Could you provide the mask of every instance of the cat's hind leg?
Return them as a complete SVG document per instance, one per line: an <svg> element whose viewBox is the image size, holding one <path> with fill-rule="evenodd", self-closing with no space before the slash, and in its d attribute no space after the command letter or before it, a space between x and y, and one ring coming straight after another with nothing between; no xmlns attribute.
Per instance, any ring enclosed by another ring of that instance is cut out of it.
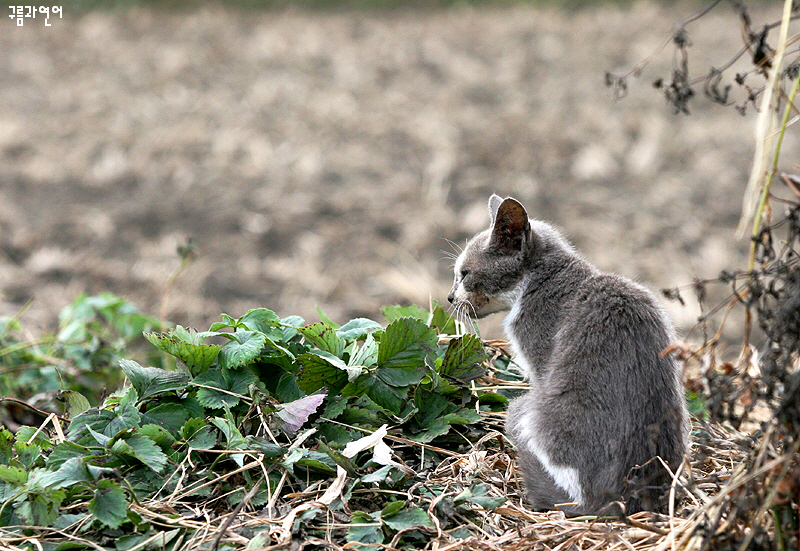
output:
<svg viewBox="0 0 800 551"><path fill-rule="evenodd" d="M534 510L548 510L559 509L569 513L575 510L576 505L566 505L573 502L567 492L556 484L553 478L545 469L537 457L526 447L521 441L518 446L518 464L523 476L523 484L527 500Z"/></svg>

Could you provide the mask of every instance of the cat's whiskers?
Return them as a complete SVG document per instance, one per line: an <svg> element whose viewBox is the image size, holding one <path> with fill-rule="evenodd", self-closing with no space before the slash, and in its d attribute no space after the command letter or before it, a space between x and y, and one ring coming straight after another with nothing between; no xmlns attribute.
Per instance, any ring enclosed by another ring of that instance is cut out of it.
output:
<svg viewBox="0 0 800 551"><path fill-rule="evenodd" d="M458 245L454 242L446 238L440 238L442 239L448 243L455 252L453 257L456 257L463 252L463 249Z"/></svg>

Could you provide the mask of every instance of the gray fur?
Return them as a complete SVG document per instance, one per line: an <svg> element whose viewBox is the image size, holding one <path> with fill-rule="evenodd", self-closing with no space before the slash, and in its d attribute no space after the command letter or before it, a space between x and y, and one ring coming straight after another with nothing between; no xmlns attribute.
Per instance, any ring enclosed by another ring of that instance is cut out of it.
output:
<svg viewBox="0 0 800 551"><path fill-rule="evenodd" d="M493 227L473 237L457 260L454 285L448 297L458 311L477 318L508 309L505 328L532 389L509 405L506 429L517 450L529 501L535 508L550 509L561 503L580 502L561 508L571 514L593 514L617 509L609 503L623 503L626 514L642 509L656 509L664 487L670 480L657 455L675 471L687 449L688 418L679 366L671 356L660 354L674 339L673 329L652 293L624 277L602 273L576 252L556 230L544 222L529 220L524 208L516 200L493 195L488 204Z"/></svg>

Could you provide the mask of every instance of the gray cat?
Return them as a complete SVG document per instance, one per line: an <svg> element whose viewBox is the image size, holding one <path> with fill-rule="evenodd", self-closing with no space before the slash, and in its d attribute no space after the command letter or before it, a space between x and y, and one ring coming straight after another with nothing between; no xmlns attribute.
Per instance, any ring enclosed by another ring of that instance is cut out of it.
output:
<svg viewBox="0 0 800 551"><path fill-rule="evenodd" d="M503 323L531 389L509 405L506 432L517 448L528 499L536 509L561 509L570 514L631 513L644 509L658 509L661 496L670 479L658 456L675 471L687 449L688 419L680 368L671 356L660 354L674 339L670 323L652 293L626 278L602 273L582 257L552 226L529 218L523 206L515 200L494 195L488 200L492 227L474 236L455 262L455 281L448 298L458 312L477 318L500 311L511 310Z"/></svg>

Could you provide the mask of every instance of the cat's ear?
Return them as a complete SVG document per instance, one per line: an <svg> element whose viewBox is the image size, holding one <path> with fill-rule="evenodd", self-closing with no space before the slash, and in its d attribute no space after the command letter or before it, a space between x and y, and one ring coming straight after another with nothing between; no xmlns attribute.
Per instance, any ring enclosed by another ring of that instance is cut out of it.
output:
<svg viewBox="0 0 800 551"><path fill-rule="evenodd" d="M489 200L488 204L488 208L491 219L491 226L494 226L498 209L503 200L502 198L493 193Z"/></svg>
<svg viewBox="0 0 800 551"><path fill-rule="evenodd" d="M497 251L507 253L513 253L522 250L524 244L530 241L531 233L530 222L526 210L519 202L512 198L506 198L497 205L493 218L490 241L488 247ZM496 196L492 196L489 203L491 208L493 200Z"/></svg>

